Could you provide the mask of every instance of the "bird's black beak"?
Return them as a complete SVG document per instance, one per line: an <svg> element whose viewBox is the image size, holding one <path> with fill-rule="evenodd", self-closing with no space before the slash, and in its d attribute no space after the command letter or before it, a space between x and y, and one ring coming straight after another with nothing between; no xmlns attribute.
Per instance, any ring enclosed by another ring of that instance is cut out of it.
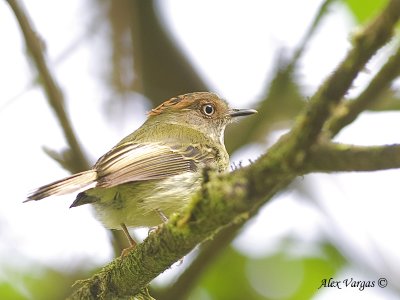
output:
<svg viewBox="0 0 400 300"><path fill-rule="evenodd" d="M257 113L257 111L253 109L231 109L229 113L230 116L234 118L235 117L246 116L251 115Z"/></svg>

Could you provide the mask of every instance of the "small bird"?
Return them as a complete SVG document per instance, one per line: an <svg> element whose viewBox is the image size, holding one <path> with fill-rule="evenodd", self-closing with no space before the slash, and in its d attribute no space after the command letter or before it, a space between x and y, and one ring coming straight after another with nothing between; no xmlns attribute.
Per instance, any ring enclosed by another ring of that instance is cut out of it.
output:
<svg viewBox="0 0 400 300"><path fill-rule="evenodd" d="M80 191L71 207L89 204L93 205L96 217L109 229L122 229L133 248L136 244L129 234L127 227L153 227L167 220L167 216L183 207L200 186L202 179L202 171L205 167L214 169L220 172L226 172L229 167L229 157L224 144L224 131L227 124L237 117L251 115L258 111L251 109L231 109L226 102L213 93L207 92L196 92L175 97L166 101L148 113L148 118L142 126L122 140L96 162L93 168L43 186L30 193L26 201L39 200L54 195L60 195Z"/></svg>

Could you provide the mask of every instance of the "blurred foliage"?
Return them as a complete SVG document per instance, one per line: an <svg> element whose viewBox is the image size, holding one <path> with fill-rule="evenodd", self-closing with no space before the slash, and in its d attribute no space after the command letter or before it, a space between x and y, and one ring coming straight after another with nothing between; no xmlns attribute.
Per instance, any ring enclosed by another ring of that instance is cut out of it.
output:
<svg viewBox="0 0 400 300"><path fill-rule="evenodd" d="M17 290L16 283L14 282L0 282L0 296L5 299L16 299L14 300L26 299L26 298L21 292Z"/></svg>
<svg viewBox="0 0 400 300"><path fill-rule="evenodd" d="M328 244L321 244L315 256L307 256L291 255L287 250L294 246L298 247L297 242L291 241L286 241L281 249L275 253L263 257L255 258L250 258L238 252L232 247L227 248L221 257L204 275L199 282L199 286L194 289L191 295L190 299L252 299L256 300L275 299L295 300L298 299L310 299L318 290L319 285L322 279L333 277L340 269L344 263L343 258L333 246Z"/></svg>
<svg viewBox="0 0 400 300"><path fill-rule="evenodd" d="M349 10L355 18L357 22L362 23L370 19L378 13L384 6L387 2L386 0L365 0L361 1L357 0L344 0L343 2L346 4L349 9Z"/></svg>
<svg viewBox="0 0 400 300"><path fill-rule="evenodd" d="M0 266L1 270L6 274L6 277L0 278L0 299L8 300L31 299L65 299L71 292L73 283L79 278L82 278L89 275L87 271L77 270L74 272L69 272L57 270L53 268L32 263L28 270L21 270L17 271L8 266L4 265Z"/></svg>

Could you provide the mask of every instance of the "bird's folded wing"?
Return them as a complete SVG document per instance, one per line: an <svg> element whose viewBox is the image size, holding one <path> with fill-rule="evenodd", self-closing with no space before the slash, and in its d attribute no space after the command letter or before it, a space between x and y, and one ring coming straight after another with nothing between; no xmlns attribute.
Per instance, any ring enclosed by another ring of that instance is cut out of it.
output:
<svg viewBox="0 0 400 300"><path fill-rule="evenodd" d="M202 165L207 164L207 161L212 160L213 156L213 149L203 149L196 146L189 145L184 147L180 146L171 146L155 143L138 144L134 143L125 143L114 148L98 160L95 166L98 175L97 182L97 186L104 187L111 187L129 182L161 179L187 172L194 172Z"/></svg>

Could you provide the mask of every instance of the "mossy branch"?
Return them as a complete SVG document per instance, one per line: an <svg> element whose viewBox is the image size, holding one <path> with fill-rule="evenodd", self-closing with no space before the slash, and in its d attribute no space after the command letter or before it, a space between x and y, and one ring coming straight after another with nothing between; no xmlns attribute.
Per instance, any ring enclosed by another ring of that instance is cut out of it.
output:
<svg viewBox="0 0 400 300"><path fill-rule="evenodd" d="M151 235L124 259L118 258L88 280L82 282L82 287L73 294L70 299L124 299L136 294L149 284L151 280L164 271L203 241L212 238L218 231L233 223L242 223L260 207L286 186L297 176L312 171L343 171L345 166L348 170L375 170L398 166L398 145L366 148L338 145L324 145L318 142L322 128L351 85L354 79L377 50L390 40L394 27L400 16L400 0L392 0L377 18L354 38L353 47L334 73L324 82L308 104L305 111L298 117L292 130L277 143L264 155L253 164L225 175L210 174L211 180L205 183L202 188L192 199L191 204L180 213L172 216L168 223L161 226L157 233ZM323 155L329 155L333 158L338 157L347 161L346 165L324 164ZM381 153L388 156L389 163L381 163Z"/></svg>
<svg viewBox="0 0 400 300"><path fill-rule="evenodd" d="M400 145L398 144L377 146L359 146L343 144L329 143L315 146L310 152L309 158L304 167L304 173L317 172L334 172L357 171L371 171L384 170L396 168L400 168Z"/></svg>

